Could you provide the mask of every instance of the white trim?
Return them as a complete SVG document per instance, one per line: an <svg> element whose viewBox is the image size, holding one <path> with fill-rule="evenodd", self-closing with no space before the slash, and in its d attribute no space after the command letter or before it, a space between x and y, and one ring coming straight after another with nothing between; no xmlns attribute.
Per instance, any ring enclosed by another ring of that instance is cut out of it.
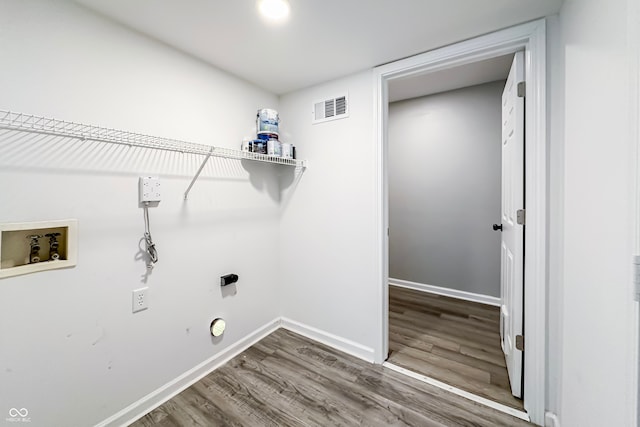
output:
<svg viewBox="0 0 640 427"><path fill-rule="evenodd" d="M385 361L382 366L425 383L439 388L467 399L520 419L526 421L531 421L527 413L519 410L485 398L466 391L442 382L433 378L425 376Z"/></svg>
<svg viewBox="0 0 640 427"><path fill-rule="evenodd" d="M450 288L446 288L437 286L414 282L391 278L389 278L389 285L406 288L428 293L440 295L463 300L499 307L501 306L501 299L497 297L469 292Z"/></svg>
<svg viewBox="0 0 640 427"><path fill-rule="evenodd" d="M524 327L527 351L524 360L524 406L529 413L533 423L543 424L546 405L546 376L547 304L546 300L547 270L547 146L546 63L546 25L544 19L532 32L527 43L525 74L527 80L526 91L526 147L525 151L526 165L525 179L526 190L525 201L527 212L527 223L525 229L525 243Z"/></svg>
<svg viewBox="0 0 640 427"><path fill-rule="evenodd" d="M196 366L152 392L96 425L96 427L111 426L127 426L137 420L183 391L210 373L278 329L281 323L279 317L259 328L234 344Z"/></svg>
<svg viewBox="0 0 640 427"><path fill-rule="evenodd" d="M560 422L558 416L554 413L550 412L546 412L545 415L545 422L544 426L547 427L560 427Z"/></svg>
<svg viewBox="0 0 640 427"><path fill-rule="evenodd" d="M373 73L373 90L374 108L373 117L376 155L375 156L375 204L376 208L374 213L376 252L375 266L377 276L379 281L376 286L378 290L378 300L382 305L377 312L376 324L380 326L379 333L379 340L374 349L376 363L383 364L388 357L389 350L388 343L388 319L389 315L388 298L388 249L389 245L388 196L388 183L385 159L388 153L386 141L388 136L385 124L388 116L388 86L387 79L383 77L383 73L377 67Z"/></svg>
<svg viewBox="0 0 640 427"><path fill-rule="evenodd" d="M374 352L372 348L367 347L355 342L321 330L290 319L282 317L281 322L281 327L306 337L315 341L319 342L363 360L373 363L374 359Z"/></svg>
<svg viewBox="0 0 640 427"><path fill-rule="evenodd" d="M630 136L632 140L634 155L634 169L635 180L633 187L635 202L634 213L634 255L640 254L640 6L637 0L628 0L628 39L630 103ZM633 406L633 418L630 422L640 426L640 333L639 325L640 317L638 302L640 298L637 286L632 282L632 291L635 295L636 302L633 307L632 320L634 345L632 349L631 359L632 373L629 385L629 390L626 394Z"/></svg>
<svg viewBox="0 0 640 427"><path fill-rule="evenodd" d="M526 196L527 220L525 244L525 284L524 296L526 303L524 322L526 333L527 356L524 360L524 404L533 422L540 425L544 422L546 395L546 358L547 208L546 45L546 20L541 19L458 43L375 68L373 73L376 186L375 234L377 242L376 269L379 279L379 316L377 320L380 333L375 349L375 362L382 363L388 355L388 201L386 160L387 140L386 127L388 103L388 81L392 79L441 70L523 50L525 51L526 99Z"/></svg>

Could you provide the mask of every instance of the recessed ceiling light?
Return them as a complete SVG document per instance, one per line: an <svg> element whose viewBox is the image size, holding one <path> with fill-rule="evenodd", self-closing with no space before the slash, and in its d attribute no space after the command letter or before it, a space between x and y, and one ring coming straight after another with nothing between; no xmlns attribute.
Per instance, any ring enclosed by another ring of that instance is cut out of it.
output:
<svg viewBox="0 0 640 427"><path fill-rule="evenodd" d="M261 14L266 18L272 21L281 21L285 19L289 15L290 9L288 0L258 0L258 8Z"/></svg>

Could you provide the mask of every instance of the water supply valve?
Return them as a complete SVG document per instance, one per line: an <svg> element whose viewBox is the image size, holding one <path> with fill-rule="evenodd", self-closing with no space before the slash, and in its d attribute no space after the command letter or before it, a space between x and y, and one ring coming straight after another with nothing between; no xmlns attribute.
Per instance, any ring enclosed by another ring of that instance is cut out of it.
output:
<svg viewBox="0 0 640 427"><path fill-rule="evenodd" d="M45 234L45 237L49 237L50 252L50 256L49 259L52 260L59 260L60 256L58 250L59 246L59 242L56 238L62 234L58 232L55 233L51 233Z"/></svg>
<svg viewBox="0 0 640 427"><path fill-rule="evenodd" d="M30 248L29 263L36 263L40 262L40 257L39 252L41 248L40 246L39 239L43 237L42 235L28 235L26 239L30 239Z"/></svg>

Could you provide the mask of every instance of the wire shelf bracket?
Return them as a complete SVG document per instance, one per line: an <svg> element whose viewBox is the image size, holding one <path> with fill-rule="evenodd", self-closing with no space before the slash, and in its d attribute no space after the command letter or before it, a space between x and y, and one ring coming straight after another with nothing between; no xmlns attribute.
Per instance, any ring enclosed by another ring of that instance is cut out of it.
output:
<svg viewBox="0 0 640 427"><path fill-rule="evenodd" d="M135 133L109 128L96 126L10 111L0 109L0 129L80 139L84 142L102 142L153 149L200 155L206 156L184 194L185 199L207 163L211 156L240 160L247 160L286 165L295 167L297 171L304 171L307 167L307 161L301 160L284 158L226 148L194 143L190 142Z"/></svg>

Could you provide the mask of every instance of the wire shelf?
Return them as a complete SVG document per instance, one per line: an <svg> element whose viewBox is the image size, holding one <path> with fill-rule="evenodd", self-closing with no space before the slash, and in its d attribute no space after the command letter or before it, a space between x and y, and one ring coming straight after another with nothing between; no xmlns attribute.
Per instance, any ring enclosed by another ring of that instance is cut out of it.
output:
<svg viewBox="0 0 640 427"><path fill-rule="evenodd" d="M298 168L303 168L307 165L301 160L284 158L226 148L194 143L178 140L158 137L109 128L101 127L4 110L0 110L0 129L11 130L42 134L75 138L85 141L95 141L184 153L187 153L241 160L249 160L294 166Z"/></svg>
<svg viewBox="0 0 640 427"><path fill-rule="evenodd" d="M196 154L206 156L184 194L185 201L191 189L200 175L210 156L241 160L248 160L293 166L299 171L306 169L306 161L272 156L268 155L199 144L173 139L163 138L109 128L101 127L4 110L0 110L0 129L74 138L84 141L94 141L184 153Z"/></svg>

